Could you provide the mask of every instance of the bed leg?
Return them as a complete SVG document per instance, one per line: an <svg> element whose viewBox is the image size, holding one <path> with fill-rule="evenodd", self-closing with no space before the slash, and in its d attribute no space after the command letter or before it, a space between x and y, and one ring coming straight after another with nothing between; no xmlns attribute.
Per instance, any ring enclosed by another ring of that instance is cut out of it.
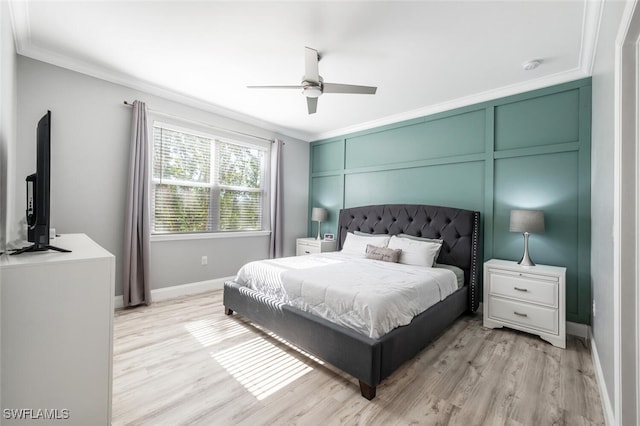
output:
<svg viewBox="0 0 640 426"><path fill-rule="evenodd" d="M368 400L372 400L376 395L376 388L375 386L371 386L361 381L359 381L360 388L361 392L361 395Z"/></svg>
<svg viewBox="0 0 640 426"><path fill-rule="evenodd" d="M229 308L225 307L225 315L231 315L233 314L233 310Z"/></svg>

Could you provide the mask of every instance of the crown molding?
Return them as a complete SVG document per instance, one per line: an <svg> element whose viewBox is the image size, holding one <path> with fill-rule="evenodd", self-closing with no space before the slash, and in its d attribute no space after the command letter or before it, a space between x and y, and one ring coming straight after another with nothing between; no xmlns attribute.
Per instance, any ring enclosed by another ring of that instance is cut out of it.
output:
<svg viewBox="0 0 640 426"><path fill-rule="evenodd" d="M27 1L10 0L8 3L10 16L14 38L14 43L18 54L24 47L24 43L31 39L31 34L29 16L29 7Z"/></svg>
<svg viewBox="0 0 640 426"><path fill-rule="evenodd" d="M208 112L271 132L275 135L287 136L305 141L309 141L312 135L292 129L276 125L259 119L203 100L192 96L186 95L146 81L138 79L126 74L107 69L40 48L29 43L21 42L21 48L16 50L18 54L76 72L123 86Z"/></svg>
<svg viewBox="0 0 640 426"><path fill-rule="evenodd" d="M389 116L352 126L343 128L328 132L316 134L314 140L320 140L332 138L387 125L422 117L463 107L497 99L576 80L589 76L583 72L579 67L569 71L556 74L537 79L498 88L433 105Z"/></svg>
<svg viewBox="0 0 640 426"><path fill-rule="evenodd" d="M583 27L581 42L581 47L579 61L579 68L587 75L592 75L593 66L595 62L595 58L602 14L604 6L604 0L585 0L584 6Z"/></svg>

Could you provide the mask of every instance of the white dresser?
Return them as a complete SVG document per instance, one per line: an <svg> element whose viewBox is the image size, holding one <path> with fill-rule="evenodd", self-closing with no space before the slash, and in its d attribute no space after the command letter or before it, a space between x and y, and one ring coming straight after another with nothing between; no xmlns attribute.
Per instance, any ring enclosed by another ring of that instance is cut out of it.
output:
<svg viewBox="0 0 640 426"><path fill-rule="evenodd" d="M115 264L115 257L84 234L67 234L52 240L51 245L72 250L72 254L52 251L0 256L1 322L1 365L2 425L58 424L71 425L107 425L111 423L112 371L112 343Z"/></svg>
<svg viewBox="0 0 640 426"><path fill-rule="evenodd" d="M336 250L336 241L322 240L318 240L315 238L298 238L296 241L296 256L318 253L327 252L331 252Z"/></svg>
<svg viewBox="0 0 640 426"><path fill-rule="evenodd" d="M565 282L566 268L553 266L540 265L525 267L511 261L493 259L484 263L483 325L488 328L508 327L535 334L554 345L562 348L566 348Z"/></svg>

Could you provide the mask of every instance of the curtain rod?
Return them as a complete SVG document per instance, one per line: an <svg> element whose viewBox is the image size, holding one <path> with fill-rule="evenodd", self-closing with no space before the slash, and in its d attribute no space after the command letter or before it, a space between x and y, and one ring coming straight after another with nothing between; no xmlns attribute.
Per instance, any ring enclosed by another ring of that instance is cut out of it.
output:
<svg viewBox="0 0 640 426"><path fill-rule="evenodd" d="M184 121L190 122L196 124L203 125L212 128L235 134L258 139L270 142L275 142L275 140L234 130L212 125L208 123L200 121L187 119L177 116L155 110L149 109L153 113L166 116ZM126 101L123 102L125 106L133 107L133 103L131 103L125 100Z"/></svg>

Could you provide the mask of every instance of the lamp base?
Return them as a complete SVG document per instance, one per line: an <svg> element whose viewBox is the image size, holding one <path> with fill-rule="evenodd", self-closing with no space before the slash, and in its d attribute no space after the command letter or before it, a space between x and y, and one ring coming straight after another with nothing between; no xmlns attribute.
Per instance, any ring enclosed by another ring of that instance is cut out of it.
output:
<svg viewBox="0 0 640 426"><path fill-rule="evenodd" d="M522 266L535 266L535 263L530 259L528 247L528 242L529 234L530 233L527 232L523 233L524 239L524 252L522 258L518 263Z"/></svg>
<svg viewBox="0 0 640 426"><path fill-rule="evenodd" d="M520 264L522 266L536 266L536 265L527 255L526 258L523 254L523 258L517 263Z"/></svg>
<svg viewBox="0 0 640 426"><path fill-rule="evenodd" d="M321 223L322 222L318 221L318 225L317 230L318 230L316 240L322 240L321 235Z"/></svg>

